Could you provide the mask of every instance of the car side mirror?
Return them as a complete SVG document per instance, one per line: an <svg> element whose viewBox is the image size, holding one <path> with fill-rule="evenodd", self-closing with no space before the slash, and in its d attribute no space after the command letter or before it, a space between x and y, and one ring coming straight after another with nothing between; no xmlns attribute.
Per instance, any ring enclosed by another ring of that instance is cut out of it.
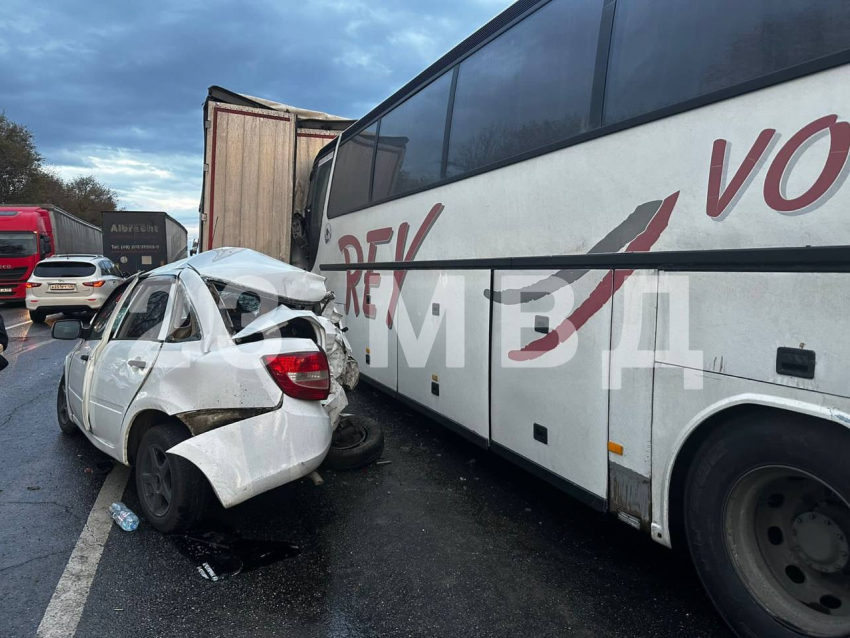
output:
<svg viewBox="0 0 850 638"><path fill-rule="evenodd" d="M79 320L71 319L61 320L55 322L52 327L52 338L60 340L76 340L82 337L83 333L83 328L82 324Z"/></svg>

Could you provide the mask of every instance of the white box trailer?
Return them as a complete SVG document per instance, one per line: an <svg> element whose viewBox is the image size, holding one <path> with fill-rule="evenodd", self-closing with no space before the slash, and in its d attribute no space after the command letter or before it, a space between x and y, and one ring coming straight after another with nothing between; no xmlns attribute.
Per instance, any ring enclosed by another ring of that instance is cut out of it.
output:
<svg viewBox="0 0 850 638"><path fill-rule="evenodd" d="M305 205L313 160L324 146L334 141L353 121L324 113L302 109L234 92L213 85L209 91L204 107L205 145L204 178L200 210L199 251L226 246L250 248L286 262L300 262L300 245L293 246L293 216L296 216L294 236L300 238L301 215Z"/></svg>

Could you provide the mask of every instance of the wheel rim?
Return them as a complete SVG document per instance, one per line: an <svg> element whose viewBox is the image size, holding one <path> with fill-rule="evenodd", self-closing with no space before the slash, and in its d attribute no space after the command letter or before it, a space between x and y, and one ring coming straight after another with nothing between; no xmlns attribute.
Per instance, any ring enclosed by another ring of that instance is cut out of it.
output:
<svg viewBox="0 0 850 638"><path fill-rule="evenodd" d="M148 510L157 517L163 517L168 511L172 498L173 491L170 461L165 451L159 446L152 443L147 449L140 460L142 491L142 497Z"/></svg>
<svg viewBox="0 0 850 638"><path fill-rule="evenodd" d="M753 596L767 611L784 623L807 634L833 638L846 637L850 631L850 536L850 506L829 484L810 474L794 468L773 466L756 469L744 476L732 487L727 498L724 516L727 549L740 578Z"/></svg>
<svg viewBox="0 0 850 638"><path fill-rule="evenodd" d="M61 425L67 425L69 422L69 415L64 385L60 386L60 387L57 399L57 412L59 421Z"/></svg>
<svg viewBox="0 0 850 638"><path fill-rule="evenodd" d="M368 434L365 428L358 424L349 423L349 424L339 429L332 441L332 448L340 450L345 450L352 449L362 444L367 438Z"/></svg>

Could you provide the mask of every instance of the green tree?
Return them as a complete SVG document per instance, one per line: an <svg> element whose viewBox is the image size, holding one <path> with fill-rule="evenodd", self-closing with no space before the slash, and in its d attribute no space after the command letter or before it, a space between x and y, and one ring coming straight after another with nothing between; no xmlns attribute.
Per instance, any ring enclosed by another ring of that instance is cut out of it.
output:
<svg viewBox="0 0 850 638"><path fill-rule="evenodd" d="M0 203L22 203L53 204L97 226L101 226L101 211L119 210L119 201L116 193L92 176L82 176L66 181L42 166L42 158L36 148L32 134L25 126L16 124L0 112Z"/></svg>
<svg viewBox="0 0 850 638"><path fill-rule="evenodd" d="M14 203L31 194L33 183L38 177L42 170L41 166L42 158L36 148L32 134L26 127L15 123L8 119L4 113L0 112L0 202Z"/></svg>
<svg viewBox="0 0 850 638"><path fill-rule="evenodd" d="M101 211L118 210L118 199L116 193L96 180L93 176L84 176L65 182L61 200L54 203L66 211L79 217L84 220L99 226L101 225Z"/></svg>

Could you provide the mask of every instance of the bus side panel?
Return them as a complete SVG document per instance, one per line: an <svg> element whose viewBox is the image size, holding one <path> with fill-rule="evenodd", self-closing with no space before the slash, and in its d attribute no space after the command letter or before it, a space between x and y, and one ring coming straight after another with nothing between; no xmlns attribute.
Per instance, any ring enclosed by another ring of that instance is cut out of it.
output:
<svg viewBox="0 0 850 638"><path fill-rule="evenodd" d="M686 274L664 273L660 280L661 289L668 292L660 297L658 361L728 375L843 396L850 396L850 345L843 320L850 305L850 273L705 273Z"/></svg>
<svg viewBox="0 0 850 638"><path fill-rule="evenodd" d="M607 499L608 459L608 398L607 383L611 328L612 271L590 271L576 280L574 271L496 271L494 288L491 412L491 440L599 498Z"/></svg>
<svg viewBox="0 0 850 638"><path fill-rule="evenodd" d="M609 501L611 511L625 513L636 519L648 530L651 519L650 502L652 399L658 292L658 271L640 271L631 275L615 293L613 306L611 362L610 366L609 439L613 445L609 455Z"/></svg>
<svg viewBox="0 0 850 638"><path fill-rule="evenodd" d="M395 327L388 327L386 319L393 289L393 271L361 271L361 278L370 277L372 281L368 296L362 283L358 289L362 294L353 294L349 300L349 308L346 314L346 326L349 330L346 334L362 374L394 391L398 389L398 340ZM328 288L337 291L336 301L345 312L346 296L346 273L326 273L329 277ZM366 304L371 304L374 308L373 312L367 313ZM357 313L353 308L357 304Z"/></svg>
<svg viewBox="0 0 850 638"><path fill-rule="evenodd" d="M401 394L429 408L471 431L483 440L489 439L488 367L489 363L489 320L490 304L484 293L490 286L490 271L409 271L406 277L395 321L399 344L398 363L398 389Z"/></svg>

